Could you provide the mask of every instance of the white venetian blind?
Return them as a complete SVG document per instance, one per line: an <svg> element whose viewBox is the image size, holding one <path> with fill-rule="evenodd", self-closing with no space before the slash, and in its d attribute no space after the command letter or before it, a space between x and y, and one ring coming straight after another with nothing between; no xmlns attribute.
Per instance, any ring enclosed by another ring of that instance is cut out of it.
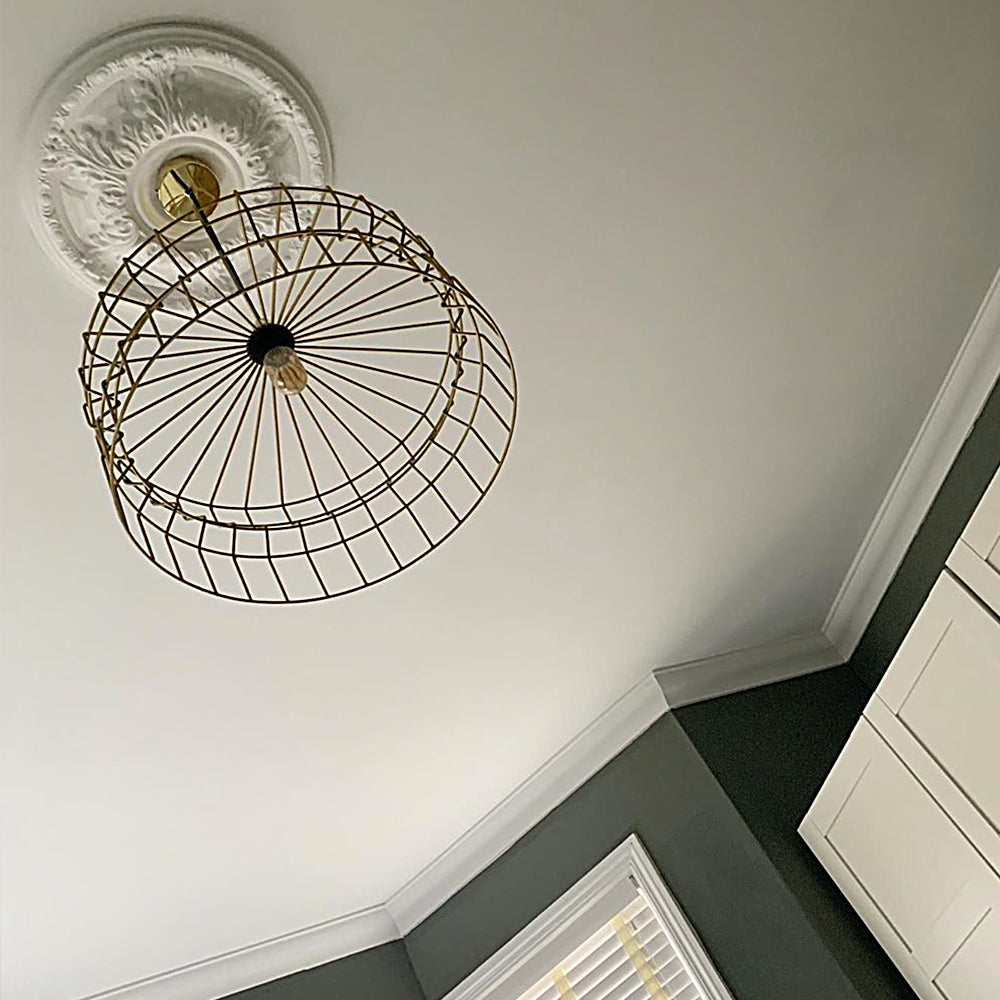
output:
<svg viewBox="0 0 1000 1000"><path fill-rule="evenodd" d="M523 993L519 1000L704 1000L704 995L693 980L671 941L644 898L637 897L532 987Z"/></svg>

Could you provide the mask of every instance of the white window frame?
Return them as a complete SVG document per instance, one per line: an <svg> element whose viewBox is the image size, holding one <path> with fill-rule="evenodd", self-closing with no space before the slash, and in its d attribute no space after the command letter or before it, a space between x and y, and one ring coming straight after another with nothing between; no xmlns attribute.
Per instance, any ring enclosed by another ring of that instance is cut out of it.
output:
<svg viewBox="0 0 1000 1000"><path fill-rule="evenodd" d="M707 1000L734 1000L732 995L677 901L664 882L637 835L633 833L564 894L449 993L443 1000L516 1000L623 908L637 893L644 897L674 943L693 980Z"/></svg>

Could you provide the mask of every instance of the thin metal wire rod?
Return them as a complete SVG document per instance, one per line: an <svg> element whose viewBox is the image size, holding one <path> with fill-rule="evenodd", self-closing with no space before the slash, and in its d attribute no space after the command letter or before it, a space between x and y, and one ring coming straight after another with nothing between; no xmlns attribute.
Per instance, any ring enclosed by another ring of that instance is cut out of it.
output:
<svg viewBox="0 0 1000 1000"><path fill-rule="evenodd" d="M426 413L396 397L391 396L364 383L356 381L343 373L329 368L313 359L311 366L334 376L343 381L353 385L415 414L419 417L426 419Z"/></svg>
<svg viewBox="0 0 1000 1000"><path fill-rule="evenodd" d="M180 289L190 302L193 311L197 312L198 305L204 306L203 311L218 311L224 306L232 309L236 316L220 315L238 324L247 324L251 329L256 325L253 318L247 315L211 277L211 268L217 263L217 259L210 259L197 266L188 258L178 244L170 245L162 241L162 237L156 233L166 255L178 272L179 277L173 288ZM218 303L214 305L204 302L191 291L189 283L195 274L209 284L219 297ZM175 253L180 257L181 261L177 260Z"/></svg>
<svg viewBox="0 0 1000 1000"><path fill-rule="evenodd" d="M207 505L210 511L214 508L214 503L219 491L247 415L255 394L257 379L265 379L263 368L258 368L247 395L247 399L233 432L229 445L219 469L217 478ZM235 544L235 530L234 532L234 546Z"/></svg>
<svg viewBox="0 0 1000 1000"><path fill-rule="evenodd" d="M410 458L410 462L389 479L389 484L402 480L403 475L410 472L416 473L426 484L417 494L408 501L408 506L412 506L428 489L432 490L457 523L461 522L462 518L438 486L437 481L448 466L450 462L445 462L432 479L419 465L419 459L423 456L413 453L404 442L400 441L400 445ZM320 399L320 404L327 405ZM345 398L345 402L351 402Z"/></svg>
<svg viewBox="0 0 1000 1000"><path fill-rule="evenodd" d="M410 373L367 365L359 362L337 357L328 358L323 355L318 355L314 348L301 348L296 346L297 353L305 357L322 357L331 363L344 365L354 368L358 368L428 385L446 392L443 382L439 382ZM474 396L479 396L476 390L453 382L449 388L455 391ZM446 355L455 360L456 365L468 364L476 366L476 362L469 362L463 357L457 357L451 353ZM501 415L490 404L493 411L498 420L502 423L505 429L509 431L510 427Z"/></svg>
<svg viewBox="0 0 1000 1000"><path fill-rule="evenodd" d="M213 323L203 319L204 315L215 310L215 304L207 302L194 295L187 286L187 282L183 278L171 283L159 275L155 275L158 280L166 284L164 291L157 295L145 286L138 277L133 276L131 280L142 288L151 299L150 303L143 303L124 295L128 287L122 289L119 297L119 301L126 301L149 308L152 313L161 313L175 316L190 323L193 319L238 337L247 335L243 326L227 326L221 323ZM176 291L179 286L191 305L192 315L185 314L166 305L164 299L171 291ZM240 319L235 321L226 315L219 315L217 319L242 323L246 319L239 313Z"/></svg>
<svg viewBox="0 0 1000 1000"><path fill-rule="evenodd" d="M205 361L200 361L186 367L178 369L168 373L143 380L142 385L143 390L154 384L172 379L184 374L194 371L199 371L206 375L208 369L213 368L225 362L225 358L218 358ZM215 351L224 351L232 355L235 348L216 348ZM146 358L135 358L130 355L129 362L150 360ZM171 354L171 358L182 356L181 352ZM241 356L246 353L244 351L240 351Z"/></svg>
<svg viewBox="0 0 1000 1000"><path fill-rule="evenodd" d="M248 510L249 517L250 499L253 480L253 474L255 463L267 383L266 377L262 382L255 423L255 429L253 438L246 483L246 491L244 505Z"/></svg>
<svg viewBox="0 0 1000 1000"><path fill-rule="evenodd" d="M392 332L431 328L445 326L450 328L454 325L449 317L440 319L406 323L366 329L357 331L343 332L329 336L323 335L323 331L315 331L303 336L296 336L296 342L318 347L323 346L331 348L338 346L330 342L353 337ZM387 350L386 348L372 347L368 348L361 347L353 349L360 350ZM405 348L396 348L396 352L403 352ZM351 349L349 345L345 345L340 349ZM411 350L410 353L418 353Z"/></svg>
<svg viewBox="0 0 1000 1000"><path fill-rule="evenodd" d="M303 335L317 331L314 329L325 321L352 311L360 306L417 280L422 276L418 272L413 272L393 284L386 286L327 315L323 319L310 323L305 322L306 317L297 319L294 329ZM340 325L379 315L412 305L437 299L437 294L432 294L359 316L352 317L348 320L344 320ZM314 309L309 315L313 315L319 310ZM327 328L335 328L335 324Z"/></svg>
<svg viewBox="0 0 1000 1000"><path fill-rule="evenodd" d="M340 261L336 261L329 252L329 246L338 239L336 235L324 246L317 240L321 253L328 259L328 265L317 265L318 270L330 266L330 273L301 306L289 318L289 324L301 329L302 323L327 307L379 269L377 265L352 261L353 256L362 247L358 241ZM328 282L337 276L338 272L344 268L364 265L365 269L358 274L346 284L336 289L332 294L310 309L309 307Z"/></svg>
<svg viewBox="0 0 1000 1000"><path fill-rule="evenodd" d="M381 526L372 513L370 508L358 489L354 478L350 476L337 450L321 424L317 423L317 427L335 460L359 501L364 507L367 514L382 541L399 568L403 565L382 530ZM345 540L345 547L350 551Z"/></svg>
<svg viewBox="0 0 1000 1000"><path fill-rule="evenodd" d="M316 224L326 200L326 193L324 198L316 207L312 217L306 229L298 257L292 271L292 279L286 290L276 322L281 325L285 317L291 296L300 275L300 269L307 250L312 240L313 228ZM298 222L296 213L296 226L298 229ZM295 203L292 199L293 212Z"/></svg>
<svg viewBox="0 0 1000 1000"><path fill-rule="evenodd" d="M207 561L205 549L205 535L207 528L207 523L203 522L200 531L197 544L195 550L206 577L210 584L213 590L217 590L218 586L215 578Z"/></svg>
<svg viewBox="0 0 1000 1000"><path fill-rule="evenodd" d="M130 335L125 339L137 339L141 337L161 341L165 339L205 340L237 344L240 337L245 338L247 333L201 320L199 317L188 317L180 313L174 313L178 317L187 321L178 328L178 332L165 335L160 334L158 330L144 333L136 330L136 325L127 323L116 315L106 315L106 321L112 320L120 325L122 334ZM189 336L181 332L190 329L195 320L206 326L230 334L226 337L217 337L209 335ZM155 313L162 310L123 296L121 301L141 306L150 322L155 322ZM105 334L110 336L112 331L91 329L85 332L97 335Z"/></svg>
<svg viewBox="0 0 1000 1000"><path fill-rule="evenodd" d="M363 409L350 399L315 375L311 381L320 383L330 392L394 439L407 455L410 461L403 471L411 469L419 474L429 485L433 485L431 481L417 464L417 456L409 447L404 440L370 413ZM439 497L457 521L461 519L444 496L439 493ZM319 402L334 416L335 412L314 391L307 386L307 391L311 391L316 395ZM388 455L382 460L387 461Z"/></svg>
<svg viewBox="0 0 1000 1000"><path fill-rule="evenodd" d="M219 419L212 433L200 452L193 462L182 484L177 488L176 493L179 499L183 496L184 492L223 428L227 419L234 409L246 389L251 386L259 370L255 371L251 369L246 375L243 383L237 391L229 405ZM177 511L176 508L171 514L166 527L168 533Z"/></svg>
<svg viewBox="0 0 1000 1000"><path fill-rule="evenodd" d="M290 325L309 318L379 269L379 264L370 264L364 261L352 261L353 256L362 248L362 243L355 241L353 248L339 261L330 254L330 246L345 234L334 231L325 245L318 237L314 241L327 262L314 265L310 268L310 278L315 271L329 269L331 273L324 279L303 303L290 313L287 322ZM318 295L337 274L337 271L349 267L365 267L364 271L312 309L306 311ZM401 270L423 274L423 271L408 260L397 263L387 259L383 266L395 270Z"/></svg>
<svg viewBox="0 0 1000 1000"><path fill-rule="evenodd" d="M309 549L304 527L299 524L299 531L303 547L303 553L325 597L331 596L329 591L316 564L312 554Z"/></svg>
<svg viewBox="0 0 1000 1000"><path fill-rule="evenodd" d="M214 347L194 350L171 351L169 355L171 360L183 357L187 357L218 353L228 353L241 350L241 346L236 345L232 346ZM129 358L131 362L155 360L161 354L158 350L149 355L140 355L133 351L129 351ZM104 358L106 362L110 364L114 358Z"/></svg>
<svg viewBox="0 0 1000 1000"><path fill-rule="evenodd" d="M265 532L265 547L268 558L267 563L276 582L286 602L288 599L287 591L275 565L271 551L271 537L270 532Z"/></svg>
<svg viewBox="0 0 1000 1000"><path fill-rule="evenodd" d="M205 410L195 423L188 427L175 443L152 469L142 477L147 482L151 481L156 474L189 438L221 401L226 397L222 394Z"/></svg>
<svg viewBox="0 0 1000 1000"><path fill-rule="evenodd" d="M234 384L241 372L241 366L223 376L188 402L160 424L139 441L130 445L131 450L136 450L144 445L149 440L161 432L193 406L219 386L228 381L230 385ZM220 393L220 398L224 397L229 388L229 386ZM126 414L119 423L123 423L131 414ZM252 364L249 359L245 359L245 364Z"/></svg>
<svg viewBox="0 0 1000 1000"><path fill-rule="evenodd" d="M329 509L326 505L324 496L317 479L297 421L290 397L285 397L286 408L293 426L307 472L313 486L315 498L319 501L321 507L329 513Z"/></svg>
<svg viewBox="0 0 1000 1000"><path fill-rule="evenodd" d="M255 246L263 247L270 251L275 257L275 263L274 272L270 278L258 278L255 271L254 277L257 282L257 293L261 301L261 316L268 317L267 307L264 302L263 286L268 280L277 285L277 277L278 263L283 263L279 254L275 253L274 247L271 246L270 238L262 234L257 227L257 221L254 217L254 213L251 207L244 213L256 238ZM279 192L277 207L279 215L278 216L279 226L281 219L281 197ZM237 193L236 198L239 203L243 204L242 197ZM275 204L270 204L267 208L273 208Z"/></svg>
<svg viewBox="0 0 1000 1000"><path fill-rule="evenodd" d="M275 261L272 273L271 292L271 308L267 318L273 323L277 314L277 291L278 287L277 274L279 263L286 274L288 270L280 256L280 245L282 202L279 196L276 220L276 232L275 237L278 241L278 249L274 249L268 239L267 245L274 255Z"/></svg>
<svg viewBox="0 0 1000 1000"><path fill-rule="evenodd" d="M296 341L314 350L326 350L352 353L357 352L367 352L387 354L423 355L443 357L453 356L452 348L386 346L379 344L343 344L338 342L353 334L338 334L329 338L303 338ZM398 331L451 325L450 320L445 319L418 323L402 324L397 326L380 328L366 332L377 333Z"/></svg>
<svg viewBox="0 0 1000 1000"><path fill-rule="evenodd" d="M316 275L327 269L326 265L321 263L302 270L307 273L303 284L295 298L288 307L287 314L283 308L283 324L289 326L294 322L296 311L303 296ZM360 244L355 243L351 250L341 260L330 266L328 275L301 306L302 310L307 308L315 298L337 274L340 268L349 266L352 256L360 249ZM331 234L324 248L319 234L311 230L306 243L310 240L316 244L329 261L334 261L329 252L329 247L338 240L338 233Z"/></svg>
<svg viewBox="0 0 1000 1000"><path fill-rule="evenodd" d="M254 288L256 289L261 309L261 314L265 313L266 309L263 296L261 281L257 271L255 260L246 227L245 212L239 212L239 219L243 233L244 239L244 246L250 265L254 280ZM241 202L240 196L237 193L237 201Z"/></svg>
<svg viewBox="0 0 1000 1000"><path fill-rule="evenodd" d="M172 388L136 409L130 411L124 415L121 422L123 424L146 412L166 402L175 398L182 393L202 382L205 376L191 379L184 385ZM245 353L240 356L225 359L221 362L212 362L214 375L248 360ZM144 387L149 383L142 381Z"/></svg>
<svg viewBox="0 0 1000 1000"><path fill-rule="evenodd" d="M123 338L129 343L145 340L156 342L160 347L164 346L164 342L173 343L174 341L185 342L218 343L237 348L241 346L240 342L232 338L217 337L208 335L198 336L191 336L184 334L169 334L162 337L148 333L144 333L140 331L129 337Z"/></svg>
<svg viewBox="0 0 1000 1000"><path fill-rule="evenodd" d="M247 600L252 601L252 593L245 576L237 553L237 541L238 539L237 530L234 526L231 533L232 540L230 554L232 564L238 577Z"/></svg>
<svg viewBox="0 0 1000 1000"><path fill-rule="evenodd" d="M413 299L359 316L353 317L329 324L321 329L315 328L311 329L308 334L314 334L342 328L356 322L369 319L437 299L437 295L432 293L428 295ZM361 336L365 335L365 330L351 331L350 336ZM332 336L325 339L334 339ZM298 333L299 328L295 327ZM301 332L305 335L305 331Z"/></svg>
<svg viewBox="0 0 1000 1000"><path fill-rule="evenodd" d="M328 411L358 445L365 451L386 477L388 488L400 504L400 512L405 511L410 517L427 542L428 546L434 546L430 536L410 506L403 500L384 465L367 445L333 409L326 407ZM313 414L307 398L303 397L302 403L319 427L319 422L315 415ZM325 406L321 398L319 402ZM397 515L393 514L388 520ZM313 389L313 394L318 396Z"/></svg>
<svg viewBox="0 0 1000 1000"><path fill-rule="evenodd" d="M277 277L276 270L279 262L284 269L284 263L280 259L280 255L276 253L271 243L271 237L265 234L261 234L257 226L252 208L246 214L257 239L257 245L264 247L274 255L276 260L275 271L270 279L264 280L273 280ZM280 219L281 199L279 194L279 199L276 203L272 203L268 208L277 207L279 214L279 225ZM265 309L264 314L267 314Z"/></svg>
<svg viewBox="0 0 1000 1000"><path fill-rule="evenodd" d="M346 256L334 264L320 263L303 266L302 272L330 271L331 267L342 268L366 267L368 273L379 266L362 261L349 260ZM179 277L173 288L182 290L186 289L186 283L196 276L204 276L205 271L218 264L218 260L214 257L197 264L192 263L190 272ZM416 268L411 264L387 260L382 266L384 270L418 275L433 283L439 279ZM218 302L211 305L211 309L216 309L219 305L242 296L244 291L237 289L230 293L220 289ZM115 305L118 301L118 293L98 292L99 299L105 300L105 311L113 311ZM259 279L262 286L286 276L278 274L277 279L273 276L264 276ZM250 247L263 246L264 237L258 241L249 243ZM204 316L205 311L192 313L190 320ZM245 245L233 246L232 253L245 249ZM334 233L331 238L335 241L341 234ZM106 304L109 297L113 301L110 306ZM252 323L248 327L248 330L256 325Z"/></svg>
<svg viewBox="0 0 1000 1000"><path fill-rule="evenodd" d="M426 385L447 392L442 382L415 375L411 373L378 367L347 359L337 357L327 358L322 355L318 355L312 348L300 348L296 345L296 352L304 356L311 356L322 357L330 363L339 364ZM454 358L456 365L460 364L460 358ZM460 385L454 388L461 389Z"/></svg>
<svg viewBox="0 0 1000 1000"><path fill-rule="evenodd" d="M281 507L289 521L293 520L286 507L281 449L280 427L277 398L277 387L272 383L271 392L274 421L274 431L276 454L276 465L280 503Z"/></svg>

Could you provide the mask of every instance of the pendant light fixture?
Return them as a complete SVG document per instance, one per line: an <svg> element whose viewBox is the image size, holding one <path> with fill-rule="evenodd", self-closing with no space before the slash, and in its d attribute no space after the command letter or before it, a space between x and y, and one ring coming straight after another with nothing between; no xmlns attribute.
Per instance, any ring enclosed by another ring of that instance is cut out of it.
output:
<svg viewBox="0 0 1000 1000"><path fill-rule="evenodd" d="M507 344L487 311L394 212L328 185L330 146L314 100L288 69L245 39L201 26L155 25L127 31L92 47L51 84L36 116L41 162L32 179L36 229L47 247L81 279L102 285L83 345L84 406L118 518L139 550L165 573L210 594L258 604L315 601L356 591L398 573L441 544L472 513L494 480L511 444L517 385Z"/></svg>

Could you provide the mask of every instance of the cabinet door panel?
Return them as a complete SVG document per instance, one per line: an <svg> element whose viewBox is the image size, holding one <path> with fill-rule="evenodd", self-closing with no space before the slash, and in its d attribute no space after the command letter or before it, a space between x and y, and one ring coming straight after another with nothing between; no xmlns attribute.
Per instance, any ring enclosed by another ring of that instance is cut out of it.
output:
<svg viewBox="0 0 1000 1000"><path fill-rule="evenodd" d="M994 478L965 529L960 540L948 560L948 566L976 592L979 597L991 606L996 613L1000 615L1000 472Z"/></svg>
<svg viewBox="0 0 1000 1000"><path fill-rule="evenodd" d="M962 534L963 540L983 559L1000 571L1000 472L998 472L987 489Z"/></svg>
<svg viewBox="0 0 1000 1000"><path fill-rule="evenodd" d="M995 829L1000 829L1000 633L1000 622L947 573L943 573L899 650L876 693Z"/></svg>
<svg viewBox="0 0 1000 1000"><path fill-rule="evenodd" d="M940 999L946 981L954 993L947 1000L965 1000L969 985L989 980L993 973L979 951L991 949L977 938L980 927L989 942L995 932L991 914L1000 910L1000 881L969 841L869 723L862 718L801 826L802 834L882 944L922 997Z"/></svg>
<svg viewBox="0 0 1000 1000"><path fill-rule="evenodd" d="M994 905L946 964L933 981L947 1000L985 1000L989 998L1000 998L1000 905Z"/></svg>
<svg viewBox="0 0 1000 1000"><path fill-rule="evenodd" d="M870 729L859 742L867 759L866 770L844 800L825 838L849 867L919 962L921 947L926 947L949 907L967 885L977 881L983 862L949 819L876 734ZM958 924L952 929L956 937L969 929Z"/></svg>

